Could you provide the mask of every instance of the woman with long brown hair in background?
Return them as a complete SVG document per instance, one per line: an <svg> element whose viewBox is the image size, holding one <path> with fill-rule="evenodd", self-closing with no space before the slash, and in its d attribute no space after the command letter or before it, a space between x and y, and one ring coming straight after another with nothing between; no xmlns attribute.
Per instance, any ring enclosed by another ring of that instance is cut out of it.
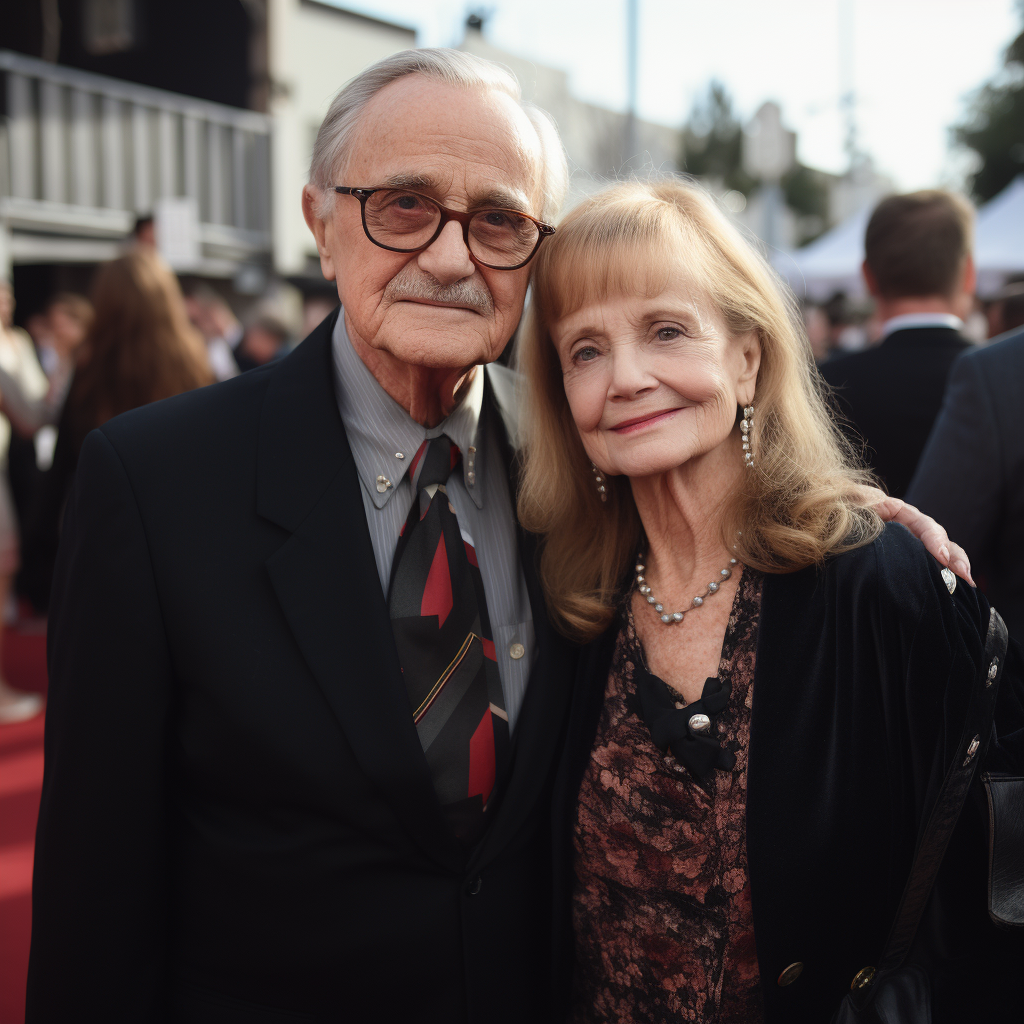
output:
<svg viewBox="0 0 1024 1024"><path fill-rule="evenodd" d="M52 466L44 476L25 533L23 589L40 610L47 606L61 518L85 437L91 431L122 412L210 383L214 380L202 339L189 322L177 277L156 253L140 249L100 267L93 285L94 321L79 351L78 364L58 426L58 438Z"/></svg>

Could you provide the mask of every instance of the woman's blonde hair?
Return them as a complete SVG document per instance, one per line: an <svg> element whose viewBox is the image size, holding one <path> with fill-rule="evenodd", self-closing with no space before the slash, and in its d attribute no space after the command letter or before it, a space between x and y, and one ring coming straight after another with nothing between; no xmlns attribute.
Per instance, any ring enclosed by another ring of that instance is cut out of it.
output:
<svg viewBox="0 0 1024 1024"><path fill-rule="evenodd" d="M756 464L726 503L723 539L730 543L739 529L738 556L744 564L771 573L794 571L875 539L882 524L865 500L863 485L875 482L855 461L828 411L795 303L779 284L767 263L740 235L701 186L678 180L617 184L577 205L539 252L533 275L533 298L517 357L527 382L523 471L517 509L524 527L543 536L540 568L551 614L562 632L579 639L592 639L608 625L640 544L642 528L627 478L606 478L607 502L600 502L592 471L568 405L550 327L561 318L606 296L638 293L656 296L680 273L703 300L714 306L733 337L756 331L761 347L752 438Z"/></svg>

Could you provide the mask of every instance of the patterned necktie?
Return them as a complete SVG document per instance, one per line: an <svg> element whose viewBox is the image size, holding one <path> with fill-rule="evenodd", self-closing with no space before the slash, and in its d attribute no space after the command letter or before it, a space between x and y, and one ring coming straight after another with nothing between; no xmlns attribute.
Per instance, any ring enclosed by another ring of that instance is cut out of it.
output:
<svg viewBox="0 0 1024 1024"><path fill-rule="evenodd" d="M444 485L460 460L460 452L445 435L423 442L409 468L416 496L396 548L389 590L389 609L397 648L416 727L446 819L458 839L470 845L481 839L492 797L508 763L509 728L480 572L471 539L461 531Z"/></svg>

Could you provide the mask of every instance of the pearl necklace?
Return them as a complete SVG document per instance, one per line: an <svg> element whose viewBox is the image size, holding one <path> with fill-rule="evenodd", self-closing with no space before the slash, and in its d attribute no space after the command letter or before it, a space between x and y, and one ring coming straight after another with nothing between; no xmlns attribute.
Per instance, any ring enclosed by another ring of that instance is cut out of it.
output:
<svg viewBox="0 0 1024 1024"><path fill-rule="evenodd" d="M720 579L713 581L708 584L704 594L693 598L690 607L684 610L671 613L664 612L664 607L653 595L644 575L645 568L642 554L635 565L637 585L640 593L659 615L662 623L668 625L673 625L681 622L687 612L702 606L707 597L719 591L722 582L730 578L734 567L739 563L735 557L730 558L728 566L720 571Z"/></svg>

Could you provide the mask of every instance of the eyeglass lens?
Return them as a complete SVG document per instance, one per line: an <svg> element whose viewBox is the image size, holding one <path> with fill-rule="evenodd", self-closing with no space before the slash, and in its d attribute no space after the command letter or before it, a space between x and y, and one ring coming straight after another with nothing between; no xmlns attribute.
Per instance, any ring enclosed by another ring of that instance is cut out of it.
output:
<svg viewBox="0 0 1024 1024"><path fill-rule="evenodd" d="M395 249L414 250L426 244L437 229L441 216L441 209L430 200L416 193L399 190L380 190L368 197L365 206L365 223L371 238L378 243ZM490 209L481 211L471 218L468 228L469 247L474 256L483 263L495 266L516 266L531 255L538 241L539 230L535 222L512 211Z"/></svg>

